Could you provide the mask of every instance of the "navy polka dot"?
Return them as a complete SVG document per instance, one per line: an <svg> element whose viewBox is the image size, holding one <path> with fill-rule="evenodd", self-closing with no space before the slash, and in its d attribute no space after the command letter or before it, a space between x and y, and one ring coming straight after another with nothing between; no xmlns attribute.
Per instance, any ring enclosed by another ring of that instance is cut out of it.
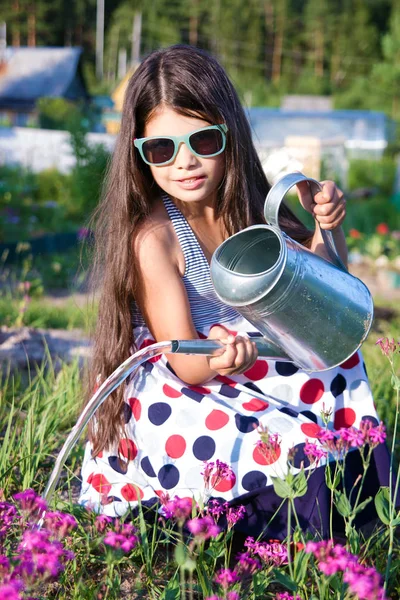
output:
<svg viewBox="0 0 400 600"><path fill-rule="evenodd" d="M346 388L346 381L345 377L341 374L337 374L332 381L330 386L330 390L333 395L335 398L341 394L343 393L343 392Z"/></svg>
<svg viewBox="0 0 400 600"><path fill-rule="evenodd" d="M226 384L222 384L220 391L220 394L226 397L231 398L235 398L239 396L240 392L240 390L238 390L234 387Z"/></svg>
<svg viewBox="0 0 400 600"><path fill-rule="evenodd" d="M129 404L125 402L123 407L124 417L125 424L126 424L130 421L132 414L132 410Z"/></svg>
<svg viewBox="0 0 400 600"><path fill-rule="evenodd" d="M367 415L362 417L361 421L369 421L374 425L372 426L377 426L379 425L379 421L373 416Z"/></svg>
<svg viewBox="0 0 400 600"><path fill-rule="evenodd" d="M265 487L267 483L267 476L260 471L255 471L248 472L242 479L242 485L245 490L250 491L254 490L261 487Z"/></svg>
<svg viewBox="0 0 400 600"><path fill-rule="evenodd" d="M280 409L279 410L279 411L290 416L294 418L297 418L298 416L298 412L288 407L284 407Z"/></svg>
<svg viewBox="0 0 400 600"><path fill-rule="evenodd" d="M160 469L158 473L158 478L161 485L164 489L172 489L178 484L180 476L178 470L175 466L171 464L167 464Z"/></svg>
<svg viewBox="0 0 400 600"><path fill-rule="evenodd" d="M152 369L153 371L154 366L151 362L147 361L143 364L144 369L146 372L147 373L151 373Z"/></svg>
<svg viewBox="0 0 400 600"><path fill-rule="evenodd" d="M300 444L295 445L293 450L294 456L293 463L292 463L295 468L301 468L303 462L305 468L310 467L310 463L308 458L304 453L304 451L305 443L300 443Z"/></svg>
<svg viewBox="0 0 400 600"><path fill-rule="evenodd" d="M285 377L290 376L296 373L299 369L299 368L292 363L288 362L283 362L277 361L275 364L275 368L278 374Z"/></svg>
<svg viewBox="0 0 400 600"><path fill-rule="evenodd" d="M235 416L235 420L236 426L239 431L243 433L248 433L253 431L259 426L259 422L257 418L244 416L237 413Z"/></svg>
<svg viewBox="0 0 400 600"><path fill-rule="evenodd" d="M264 397L266 395L252 382L246 382L244 385L243 383L244 387L245 387L257 393L261 393Z"/></svg>
<svg viewBox="0 0 400 600"><path fill-rule="evenodd" d="M264 336L259 332L248 332L247 334L249 338L261 338Z"/></svg>
<svg viewBox="0 0 400 600"><path fill-rule="evenodd" d="M105 502L101 502L101 504L105 505L110 504L113 502L121 502L122 500L121 498L114 496L107 496L106 500Z"/></svg>
<svg viewBox="0 0 400 600"><path fill-rule="evenodd" d="M300 414L304 415L306 417L310 420L314 422L314 423L318 423L318 419L316 415L312 412L307 410L306 411L302 411Z"/></svg>
<svg viewBox="0 0 400 600"><path fill-rule="evenodd" d="M182 387L181 390L182 393L191 399L199 403L202 401L205 396L205 395L193 389Z"/></svg>
<svg viewBox="0 0 400 600"><path fill-rule="evenodd" d="M126 462L122 460L117 456L110 456L108 459L109 464L113 470L121 474L126 474L128 469L128 466Z"/></svg>
<svg viewBox="0 0 400 600"><path fill-rule="evenodd" d="M141 461L141 467L147 476L152 477L156 477L156 474L150 462L149 457L144 457Z"/></svg>
<svg viewBox="0 0 400 600"><path fill-rule="evenodd" d="M172 411L171 407L166 403L159 402L153 404L149 406L148 411L148 417L151 423L158 426L163 424L170 416Z"/></svg>
<svg viewBox="0 0 400 600"><path fill-rule="evenodd" d="M214 455L216 447L215 442L210 436L201 436L194 441L193 448L193 453L196 458L203 461L208 460Z"/></svg>
<svg viewBox="0 0 400 600"><path fill-rule="evenodd" d="M171 373L176 376L176 374L174 370L168 361L167 363L166 361L166 366Z"/></svg>

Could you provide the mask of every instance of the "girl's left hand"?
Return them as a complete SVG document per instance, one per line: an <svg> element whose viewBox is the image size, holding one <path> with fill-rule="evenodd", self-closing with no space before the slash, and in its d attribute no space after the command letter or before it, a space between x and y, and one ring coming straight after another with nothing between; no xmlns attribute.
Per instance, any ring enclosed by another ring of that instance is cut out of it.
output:
<svg viewBox="0 0 400 600"><path fill-rule="evenodd" d="M315 219L319 224L320 228L326 230L333 230L339 227L343 223L346 213L346 201L343 193L336 185L333 181L322 181L321 183L323 190L312 197L307 182L302 182L297 185L298 196L303 208L313 215Z"/></svg>

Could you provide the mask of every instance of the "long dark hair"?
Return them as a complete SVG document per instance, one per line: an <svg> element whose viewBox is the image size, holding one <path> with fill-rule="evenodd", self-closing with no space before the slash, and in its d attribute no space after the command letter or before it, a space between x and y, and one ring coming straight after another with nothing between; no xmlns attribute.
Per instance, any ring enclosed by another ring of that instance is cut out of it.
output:
<svg viewBox="0 0 400 600"><path fill-rule="evenodd" d="M135 347L131 321L131 308L135 293L135 271L133 262L132 243L138 224L148 216L159 193L148 167L141 159L133 144L134 138L142 136L147 122L158 107L164 104L183 115L202 118L213 124L224 122L228 125L227 144L224 154L226 163L225 176L219 191L216 207L216 217L222 217L228 236L252 224L263 223L263 203L270 188L252 141L250 127L234 87L217 60L202 50L189 46L177 45L154 52L145 58L129 81L125 96L120 132L107 177L103 198L94 216L95 244L94 279L101 288L98 319L94 339L94 350L90 368L89 395L93 390L96 378L105 379L126 359ZM124 391L121 386L105 402L98 412L95 426L90 427L94 455L116 443L123 433L123 413ZM293 237L304 244L311 234L285 205L281 205L281 225Z"/></svg>

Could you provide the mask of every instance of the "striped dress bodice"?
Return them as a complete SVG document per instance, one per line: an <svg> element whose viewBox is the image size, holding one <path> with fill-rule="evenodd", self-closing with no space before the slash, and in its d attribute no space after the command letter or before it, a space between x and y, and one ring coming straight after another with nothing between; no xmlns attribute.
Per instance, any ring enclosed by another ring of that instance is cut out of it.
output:
<svg viewBox="0 0 400 600"><path fill-rule="evenodd" d="M206 258L194 233L184 216L168 196L163 196L163 202L176 234L182 250L185 262L185 272L182 278L189 301L194 326L199 330L217 323L222 323L237 319L239 315L234 309L222 303L217 297L212 284L209 265ZM144 320L136 306L133 306L133 326L144 326Z"/></svg>

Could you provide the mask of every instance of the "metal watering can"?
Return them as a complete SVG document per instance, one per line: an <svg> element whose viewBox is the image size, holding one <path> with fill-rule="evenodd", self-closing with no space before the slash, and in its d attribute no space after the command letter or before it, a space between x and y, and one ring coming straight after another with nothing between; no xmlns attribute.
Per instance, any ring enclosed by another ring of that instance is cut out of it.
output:
<svg viewBox="0 0 400 600"><path fill-rule="evenodd" d="M211 276L216 293L221 301L233 307L260 331L272 347L276 345L276 351L306 371L322 371L340 365L359 348L370 330L373 316L373 304L370 292L359 279L349 274L337 252L331 232L321 230L324 243L332 263L311 252L280 230L278 222L279 207L288 191L299 182L307 181L313 196L323 189L318 182L299 173L293 173L282 178L271 189L265 201L264 214L268 225L255 225L239 232L226 240L216 249L211 261Z"/></svg>

